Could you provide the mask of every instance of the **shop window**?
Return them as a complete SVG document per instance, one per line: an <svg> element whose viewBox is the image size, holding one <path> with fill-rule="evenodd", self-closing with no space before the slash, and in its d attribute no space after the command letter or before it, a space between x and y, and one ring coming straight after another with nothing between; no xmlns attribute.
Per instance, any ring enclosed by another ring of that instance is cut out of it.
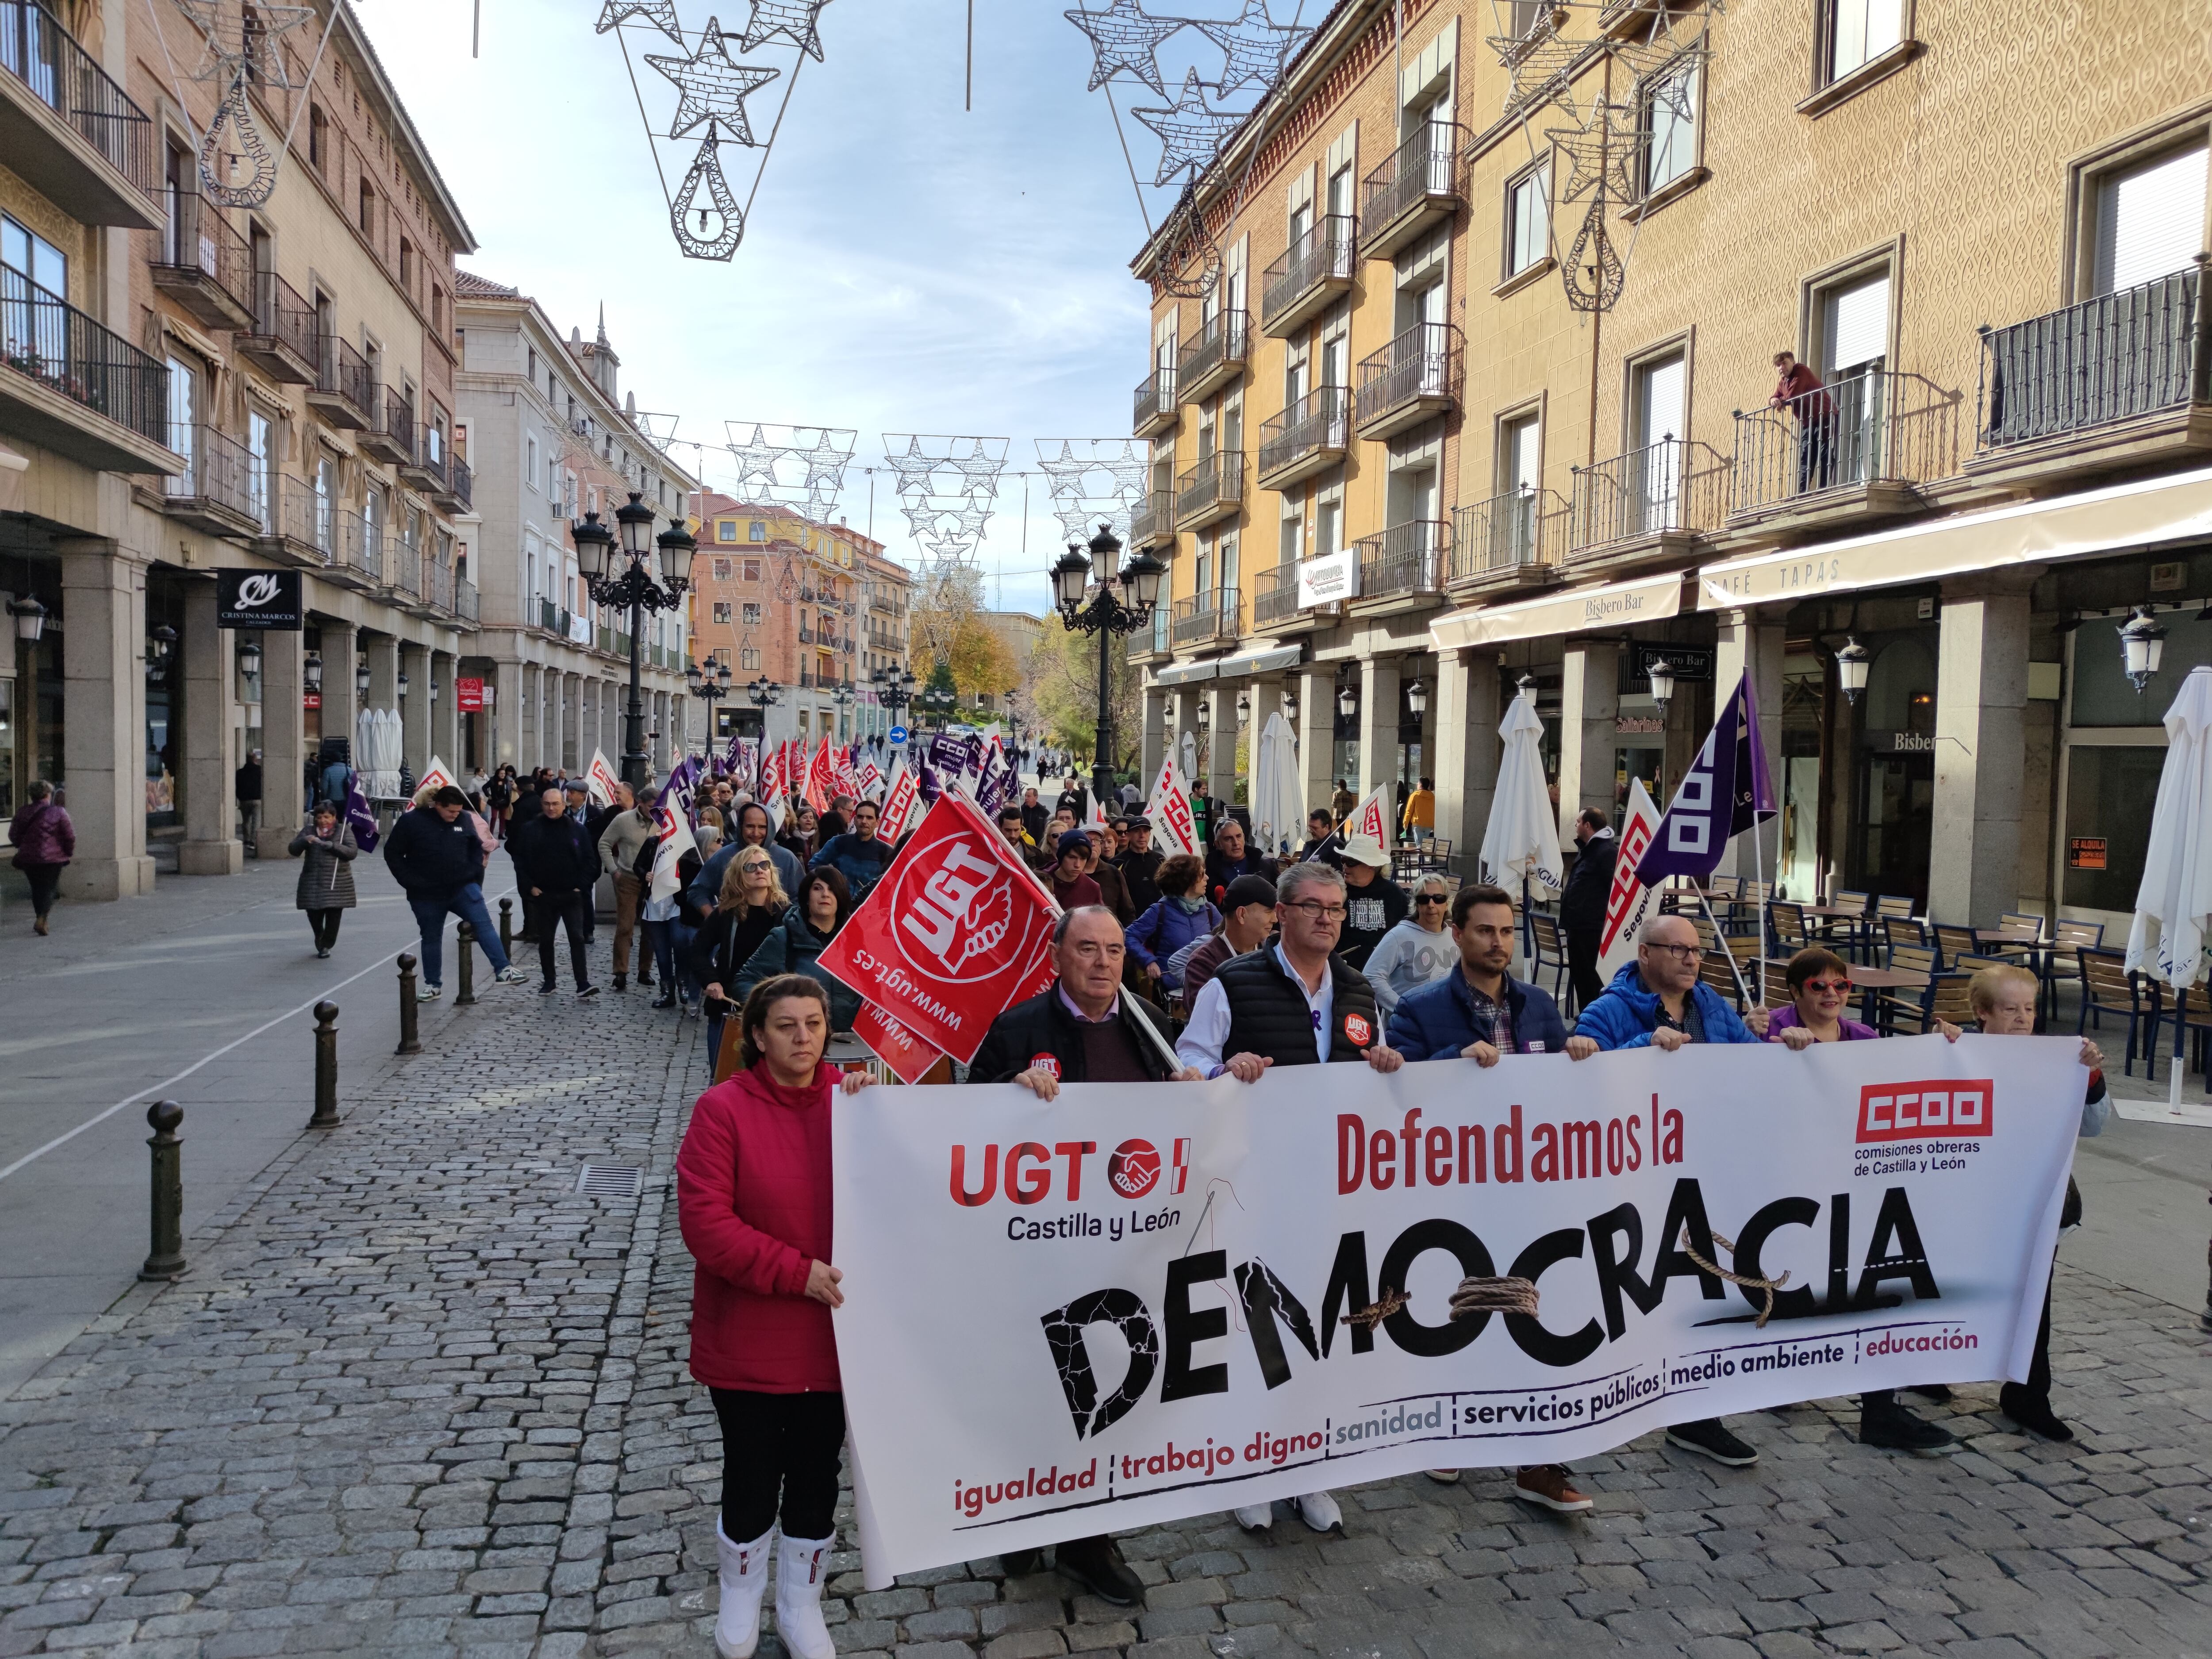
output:
<svg viewBox="0 0 2212 1659"><path fill-rule="evenodd" d="M2112 912L2132 912L2140 887L2160 780L2166 754L2164 745L2110 746L2075 744L2069 746L2065 833L2063 842L2062 902L2068 906Z"/></svg>

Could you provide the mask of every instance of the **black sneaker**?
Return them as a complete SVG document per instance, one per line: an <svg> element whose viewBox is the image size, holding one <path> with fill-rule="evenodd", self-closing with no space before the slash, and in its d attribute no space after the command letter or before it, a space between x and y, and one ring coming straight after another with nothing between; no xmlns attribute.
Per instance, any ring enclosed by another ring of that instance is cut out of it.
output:
<svg viewBox="0 0 2212 1659"><path fill-rule="evenodd" d="M1144 1600L1144 1585L1123 1561L1109 1537L1100 1535L1059 1544L1055 1552L1058 1571L1110 1604L1120 1607L1140 1605Z"/></svg>
<svg viewBox="0 0 2212 1659"><path fill-rule="evenodd" d="M654 1000L650 1006L655 1009L663 1010L676 1006L676 997L672 994L666 994Z"/></svg>
<svg viewBox="0 0 2212 1659"><path fill-rule="evenodd" d="M1731 1468L1746 1468L1758 1462L1759 1452L1729 1431L1718 1419L1676 1425L1666 1430L1666 1441L1676 1447L1696 1453Z"/></svg>
<svg viewBox="0 0 2212 1659"><path fill-rule="evenodd" d="M1954 1397L1952 1389L1946 1385L1936 1384L1913 1387L1907 1390L1933 1403L1939 1404L1949 1404Z"/></svg>
<svg viewBox="0 0 2212 1659"><path fill-rule="evenodd" d="M1948 1431L1922 1419L1893 1400L1886 1401L1863 1401L1858 1438L1863 1444L1928 1456L1942 1456L1959 1450L1960 1443Z"/></svg>
<svg viewBox="0 0 2212 1659"><path fill-rule="evenodd" d="M556 981L546 981L538 987L538 994L553 994L558 988Z"/></svg>
<svg viewBox="0 0 2212 1659"><path fill-rule="evenodd" d="M2052 1412L2048 1397L2033 1395L2022 1385L2007 1382L2000 1389L1999 1410L2016 1424L2042 1437L2059 1443L2071 1442L2075 1437L2073 1430Z"/></svg>
<svg viewBox="0 0 2212 1659"><path fill-rule="evenodd" d="M599 994L599 987L595 984L586 984L577 988L576 995L580 1000L591 998Z"/></svg>

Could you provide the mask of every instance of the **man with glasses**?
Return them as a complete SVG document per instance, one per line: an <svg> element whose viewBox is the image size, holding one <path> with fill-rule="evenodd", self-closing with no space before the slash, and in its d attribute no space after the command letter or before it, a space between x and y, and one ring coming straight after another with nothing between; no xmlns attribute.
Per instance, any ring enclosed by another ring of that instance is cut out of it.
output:
<svg viewBox="0 0 2212 1659"><path fill-rule="evenodd" d="M1249 1085L1272 1066L1364 1061L1379 1073L1394 1073L1404 1059L1383 1041L1371 988L1362 975L1334 954L1348 910L1342 874L1317 862L1293 865L1278 880L1276 916L1279 934L1273 946L1226 960L1198 994L1176 1052L1185 1065L1210 1078L1226 1072ZM1318 1533L1342 1529L1341 1509L1328 1492L1298 1497L1295 1504L1307 1526ZM1265 1504L1237 1509L1234 1517L1248 1530L1264 1530L1273 1524L1273 1505Z"/></svg>
<svg viewBox="0 0 2212 1659"><path fill-rule="evenodd" d="M1672 1053L1687 1043L1755 1043L1761 1041L1767 1024L1767 1010L1754 1007L1750 1025L1698 976L1704 953L1691 921L1675 915L1662 915L1645 922L1639 933L1638 960L1620 969L1605 991L1579 1013L1575 1034L1565 1043L1570 1058L1577 1061L1601 1051L1649 1047ZM1720 1419L1679 1424L1667 1430L1668 1443L1733 1468L1747 1468L1759 1458L1756 1449L1731 1433Z"/></svg>

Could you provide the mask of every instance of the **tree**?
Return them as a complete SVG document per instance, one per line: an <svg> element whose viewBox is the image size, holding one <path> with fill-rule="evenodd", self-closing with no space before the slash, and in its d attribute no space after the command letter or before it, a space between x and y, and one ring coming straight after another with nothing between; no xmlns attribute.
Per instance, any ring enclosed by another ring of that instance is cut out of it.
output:
<svg viewBox="0 0 2212 1659"><path fill-rule="evenodd" d="M1053 744L1075 753L1096 755L1099 639L1066 629L1049 618L1024 678L1029 707ZM1107 642L1114 749L1109 763L1118 771L1133 771L1141 750L1141 672L1130 663L1124 639L1116 635Z"/></svg>

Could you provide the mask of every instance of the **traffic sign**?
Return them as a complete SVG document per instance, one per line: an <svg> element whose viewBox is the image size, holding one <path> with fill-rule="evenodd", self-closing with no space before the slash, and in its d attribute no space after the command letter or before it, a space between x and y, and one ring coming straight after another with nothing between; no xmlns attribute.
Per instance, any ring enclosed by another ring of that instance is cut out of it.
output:
<svg viewBox="0 0 2212 1659"><path fill-rule="evenodd" d="M889 729L888 737L890 743L896 744L902 744L907 742L908 736L908 728L902 725L894 725Z"/></svg>

